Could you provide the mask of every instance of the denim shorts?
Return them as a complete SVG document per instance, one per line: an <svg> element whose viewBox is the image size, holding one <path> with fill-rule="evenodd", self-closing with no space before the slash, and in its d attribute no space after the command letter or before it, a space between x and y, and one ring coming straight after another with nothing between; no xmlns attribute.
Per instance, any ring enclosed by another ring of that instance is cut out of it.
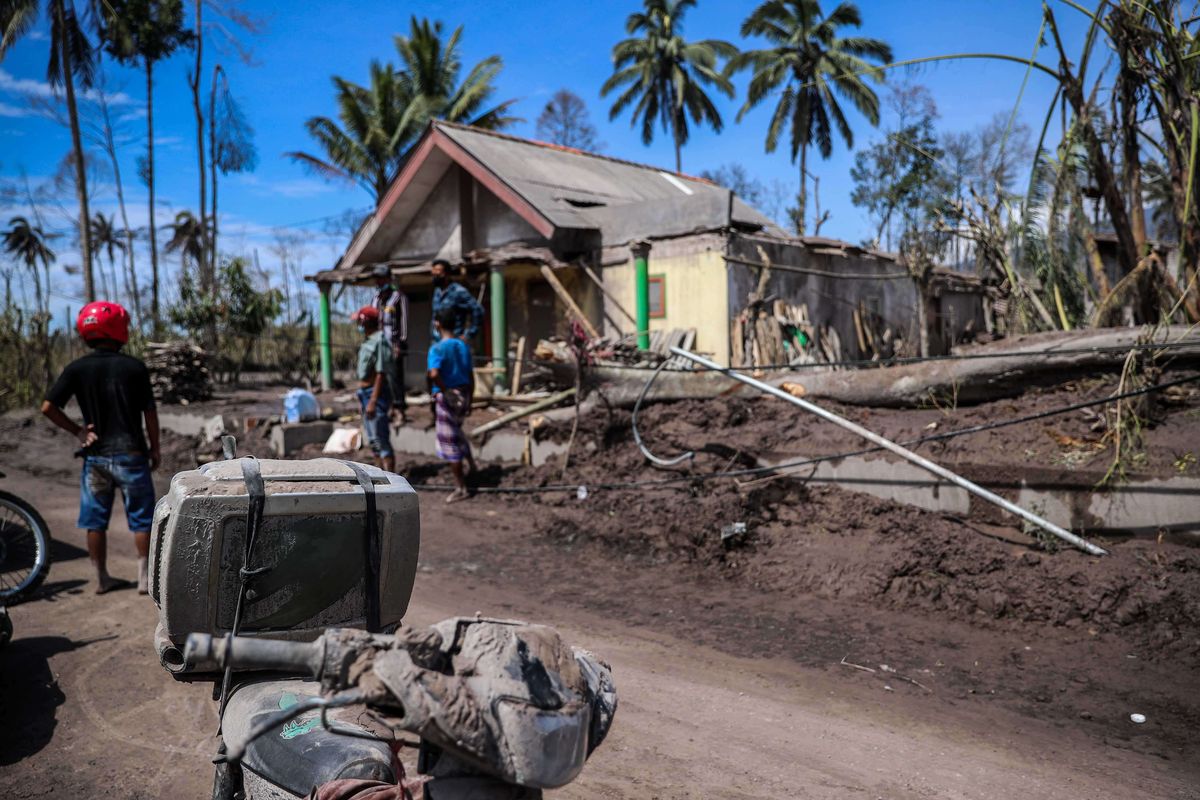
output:
<svg viewBox="0 0 1200 800"><path fill-rule="evenodd" d="M367 417L366 408L370 400L373 388L360 388L357 393L363 413L363 423L367 441L372 451L377 457L384 458L392 457L394 453L390 440L389 414L391 405L390 393L385 382L384 386L376 403L376 409L374 417Z"/></svg>
<svg viewBox="0 0 1200 800"><path fill-rule="evenodd" d="M111 516L116 490L121 491L128 527L132 533L145 533L151 530L156 498L148 458L141 455L122 454L109 456L85 456L80 480L81 494L78 527L86 530L107 531Z"/></svg>

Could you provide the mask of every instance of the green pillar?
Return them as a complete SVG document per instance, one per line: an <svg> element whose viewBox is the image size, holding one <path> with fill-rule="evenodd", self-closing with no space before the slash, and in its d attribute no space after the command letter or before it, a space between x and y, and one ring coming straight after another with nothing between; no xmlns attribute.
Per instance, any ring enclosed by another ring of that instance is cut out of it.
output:
<svg viewBox="0 0 1200 800"><path fill-rule="evenodd" d="M491 346L493 367L497 370L494 377L494 386L497 393L503 390L507 384L507 335L505 282L503 273L499 267L492 267L489 273L490 293Z"/></svg>
<svg viewBox="0 0 1200 800"><path fill-rule="evenodd" d="M634 258L635 270L635 311L638 349L648 350L650 345L649 324L649 279L647 258L651 245L645 241L632 243L631 250Z"/></svg>
<svg viewBox="0 0 1200 800"><path fill-rule="evenodd" d="M320 291L319 343L321 374L321 385L323 390L329 390L333 388L333 372L331 338L330 283L320 283L319 287Z"/></svg>

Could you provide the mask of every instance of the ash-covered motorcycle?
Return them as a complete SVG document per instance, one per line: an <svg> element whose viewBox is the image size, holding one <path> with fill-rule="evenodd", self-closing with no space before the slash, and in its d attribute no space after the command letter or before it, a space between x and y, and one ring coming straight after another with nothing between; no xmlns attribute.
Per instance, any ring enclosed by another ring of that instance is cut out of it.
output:
<svg viewBox="0 0 1200 800"><path fill-rule="evenodd" d="M314 798L330 800L409 798L417 786L429 800L525 800L573 780L611 725L617 701L609 668L590 653L569 647L552 628L513 621L457 617L423 630L401 626L416 574L419 522L417 495L403 478L368 466L333 460L279 461L244 458L217 462L175 476L156 510L151 543L151 594L160 609L156 643L162 665L180 681L212 681L220 715L213 800Z"/></svg>

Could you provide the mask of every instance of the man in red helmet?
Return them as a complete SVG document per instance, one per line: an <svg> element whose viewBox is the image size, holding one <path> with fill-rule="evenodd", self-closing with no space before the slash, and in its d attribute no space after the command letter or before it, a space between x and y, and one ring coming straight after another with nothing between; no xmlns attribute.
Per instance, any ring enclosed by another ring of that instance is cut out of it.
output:
<svg viewBox="0 0 1200 800"><path fill-rule="evenodd" d="M92 351L69 364L48 392L41 411L59 427L78 438L83 458L79 527L87 531L88 552L97 575L97 594L131 585L108 574L106 564L106 535L116 491L121 490L128 526L134 534L138 558L138 591L148 593L147 566L151 525L156 497L151 475L160 460L158 419L148 371L142 361L119 352L128 340L129 317L125 309L116 303L92 302L81 308L75 327ZM84 424L72 421L63 410L73 397L78 401Z"/></svg>
<svg viewBox="0 0 1200 800"><path fill-rule="evenodd" d="M391 444L388 419L392 401L391 390L391 377L393 373L393 363L391 345L382 336L380 311L373 306L363 306L350 317L359 327L364 336L357 358L357 375L360 386L357 393L363 412L363 419L367 440L381 469L391 472L395 471L395 454Z"/></svg>

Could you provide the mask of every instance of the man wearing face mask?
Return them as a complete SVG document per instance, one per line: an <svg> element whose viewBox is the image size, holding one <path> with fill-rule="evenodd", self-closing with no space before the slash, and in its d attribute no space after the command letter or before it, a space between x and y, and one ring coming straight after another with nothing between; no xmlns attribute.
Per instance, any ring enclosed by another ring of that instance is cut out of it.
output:
<svg viewBox="0 0 1200 800"><path fill-rule="evenodd" d="M407 423L407 405L405 393L404 364L407 347L409 303L406 294L394 285L390 268L385 265L376 265L372 272L378 290L371 305L379 311L383 339L392 349L392 370L389 376L393 411L398 412L400 424Z"/></svg>
<svg viewBox="0 0 1200 800"><path fill-rule="evenodd" d="M384 340L381 328L379 310L372 306L364 306L352 315L351 319L359 328L364 338L358 353L356 374L359 381L358 398L363 412L363 425L368 443L376 458L377 466L389 472L395 471L395 455L390 440L388 417L392 399L389 376L393 369L390 345Z"/></svg>
<svg viewBox="0 0 1200 800"><path fill-rule="evenodd" d="M451 334L469 343L480 331L484 316L484 309L465 287L449 279L449 262L439 259L432 262L431 273L434 286L432 305L432 316L434 320L438 319L444 309L450 310L454 315L455 323ZM431 331L432 341L437 342L439 335L435 325L431 321Z"/></svg>

